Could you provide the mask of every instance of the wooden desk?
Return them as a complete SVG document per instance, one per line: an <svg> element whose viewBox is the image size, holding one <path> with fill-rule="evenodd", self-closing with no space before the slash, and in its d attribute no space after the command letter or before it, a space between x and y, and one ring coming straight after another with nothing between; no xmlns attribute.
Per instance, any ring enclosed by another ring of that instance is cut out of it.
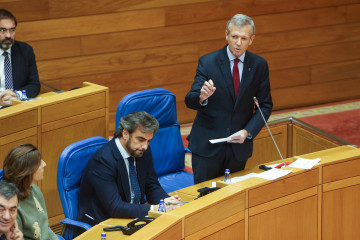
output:
<svg viewBox="0 0 360 240"><path fill-rule="evenodd" d="M356 239L360 234L359 223L360 209L358 205L360 193L360 149L348 146L344 146L336 148L303 155L304 158L314 158L321 157L321 162L311 170L306 170L291 168L294 172L284 177L271 181L259 178L252 178L225 186L219 190L165 214L143 228L126 239L241 239L249 240L262 239L276 240L299 239L321 240L332 239ZM183 189L176 192L191 197L197 196L196 189L206 186L211 187L211 181ZM232 174L233 176L262 171L257 168ZM89 231L80 236L89 239L96 239L99 235L94 235ZM123 220L113 219L115 224ZM285 160L292 162L293 158ZM107 237L109 239L123 239ZM100 226L95 226L94 231Z"/></svg>
<svg viewBox="0 0 360 240"><path fill-rule="evenodd" d="M38 147L42 154L42 158L47 164L42 182L38 184L44 195L47 207L50 225L57 224L64 218L56 181L58 160L62 151L69 145L74 142L94 136L99 136L108 137L108 117L109 96L107 87L85 82L82 88L62 93L48 93L42 94L32 101L26 102L21 102L17 101L14 106L0 110L0 160L2 164L5 156L12 148L20 144L27 143L31 143Z"/></svg>

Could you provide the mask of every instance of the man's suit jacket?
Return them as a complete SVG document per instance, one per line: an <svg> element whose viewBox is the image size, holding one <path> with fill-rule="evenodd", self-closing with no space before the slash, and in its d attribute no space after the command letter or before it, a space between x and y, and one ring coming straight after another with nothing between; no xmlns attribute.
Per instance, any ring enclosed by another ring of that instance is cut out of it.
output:
<svg viewBox="0 0 360 240"><path fill-rule="evenodd" d="M208 54L200 58L194 82L185 98L185 102L188 107L198 111L193 124L191 132L188 138L190 150L194 153L204 157L212 157L222 149L226 143L211 144L208 139L224 138L242 129L246 129L254 139L265 124L260 113L254 104L253 97L257 97L261 108L266 119L270 116L273 105L270 92L269 73L268 66L266 60L257 55L247 51L245 56L242 77L237 99L234 96L234 89L230 64L225 45L224 48ZM235 155L239 161L246 161L252 154L252 139L246 139L243 144L232 144ZM205 81L212 79L216 88L214 94L208 98L208 102L205 107L201 106L199 102L200 91Z"/></svg>
<svg viewBox="0 0 360 240"><path fill-rule="evenodd" d="M27 97L31 98L35 97L39 94L40 88L40 83L36 64L35 55L32 47L26 43L17 41L16 40L14 44L11 48L11 57L12 71L14 90L18 90L20 91L25 89L27 92Z"/></svg>
<svg viewBox="0 0 360 240"><path fill-rule="evenodd" d="M129 179L125 163L120 152L117 147L114 139L113 139L97 151L89 161L84 171L79 192L78 215L78 220L94 225L96 223L87 218L85 214L89 215L98 221L102 221L112 217L117 218L129 218L144 217L150 209L150 205L145 205L145 197L150 204L159 204L160 199L170 197L162 188L158 181L156 173L154 169L152 155L150 146L141 158L136 158L136 168L139 184L141 191L141 204L130 204L131 196L130 192Z"/></svg>

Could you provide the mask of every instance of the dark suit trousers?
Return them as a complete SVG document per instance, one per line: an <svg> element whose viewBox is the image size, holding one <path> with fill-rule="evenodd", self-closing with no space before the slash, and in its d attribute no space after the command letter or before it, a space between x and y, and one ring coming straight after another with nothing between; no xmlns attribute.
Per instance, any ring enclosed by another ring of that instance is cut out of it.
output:
<svg viewBox="0 0 360 240"><path fill-rule="evenodd" d="M215 156L211 157L203 157L193 153L192 156L192 166L194 174L194 180L195 184L209 180L217 177L224 176L225 169L230 169L230 173L239 171L244 169L247 161L239 161L235 158L233 150L233 145L239 143L226 143L222 148Z"/></svg>

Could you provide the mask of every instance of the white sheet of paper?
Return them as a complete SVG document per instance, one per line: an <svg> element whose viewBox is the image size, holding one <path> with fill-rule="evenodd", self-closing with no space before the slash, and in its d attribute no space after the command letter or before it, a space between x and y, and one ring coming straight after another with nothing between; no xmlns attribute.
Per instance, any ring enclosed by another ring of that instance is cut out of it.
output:
<svg viewBox="0 0 360 240"><path fill-rule="evenodd" d="M282 177L292 172L292 170L285 170L273 168L273 169L266 171L256 175L256 177L257 177L269 180L274 180L278 178Z"/></svg>
<svg viewBox="0 0 360 240"><path fill-rule="evenodd" d="M289 167L304 169L310 169L314 167L314 166L320 162L321 158L317 158L312 160L310 159L298 158L297 160L289 165Z"/></svg>
<svg viewBox="0 0 360 240"><path fill-rule="evenodd" d="M216 143L225 142L231 140L231 139L232 138L228 137L226 138L212 139L208 141L211 141L209 142L213 144Z"/></svg>
<svg viewBox="0 0 360 240"><path fill-rule="evenodd" d="M240 181L254 177L258 174L254 173L249 173L249 174L242 176L231 178L231 183L239 182Z"/></svg>

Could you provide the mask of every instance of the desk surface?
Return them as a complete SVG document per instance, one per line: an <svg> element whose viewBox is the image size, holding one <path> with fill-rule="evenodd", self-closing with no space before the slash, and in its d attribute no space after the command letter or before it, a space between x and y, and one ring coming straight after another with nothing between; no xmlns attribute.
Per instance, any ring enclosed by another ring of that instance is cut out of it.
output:
<svg viewBox="0 0 360 240"><path fill-rule="evenodd" d="M216 227L220 230L229 225L231 221L244 223L244 218L255 216L264 210L268 211L278 204L278 201L288 201L288 203L305 198L297 196L299 191L309 195L310 197L317 194L317 187L319 179L318 175L314 174L321 168L329 164L340 163L344 161L360 155L358 149L348 146L344 146L336 148L304 155L302 157L311 159L321 156L321 162L311 170L293 169L293 173L284 177L279 180L269 181L263 179L257 178L248 179L217 191L209 197L200 199L191 204L187 204L156 219L155 225L150 224L140 231L130 237L130 239L141 239L148 234L154 234L151 238L158 239L155 234L166 234L166 229L172 228L171 233L176 233L180 232L191 239L197 239L202 237L205 232L214 228L213 225L207 227L199 226L202 229L197 229L198 222L210 222L210 216L214 214L214 208L217 215L222 214L221 211L225 211L230 212L227 208L229 203L233 204L230 211L234 211L235 215L220 221ZM108 219L81 235L75 240L84 239L93 239L100 238L103 228L109 225L125 225L133 219ZM222 181L222 176L215 179L182 189L170 194L171 195L178 194L184 202L192 202L198 194L197 189L205 187L211 187L213 181ZM261 193L259 200L256 193L265 188L266 192L269 188L274 189L279 189L277 196L269 196L269 199L262 200ZM296 185L300 190L296 192L286 192L281 184L291 184L294 181L300 180L303 184ZM107 239L122 239L129 238L129 236L123 235L121 231L116 232L107 232ZM251 169L246 169L240 172L232 173L232 177L244 175L253 172L258 173L263 171L256 167ZM311 203L316 205L317 201L313 198L309 198ZM296 158L288 158L286 162L292 162ZM252 207L254 201L255 205L262 204L260 207ZM307 179L309 179L310 185L306 185ZM270 164L281 162L281 161L270 162ZM245 211L249 211L248 215L243 214ZM252 198L248 198L251 190ZM269 201L273 205L266 205ZM220 197L222 202L217 202ZM223 201L228 201L225 206ZM304 179L299 179L301 175ZM287 198L287 194L292 198ZM165 239L163 236L159 239ZM242 205L241 209L238 205Z"/></svg>

